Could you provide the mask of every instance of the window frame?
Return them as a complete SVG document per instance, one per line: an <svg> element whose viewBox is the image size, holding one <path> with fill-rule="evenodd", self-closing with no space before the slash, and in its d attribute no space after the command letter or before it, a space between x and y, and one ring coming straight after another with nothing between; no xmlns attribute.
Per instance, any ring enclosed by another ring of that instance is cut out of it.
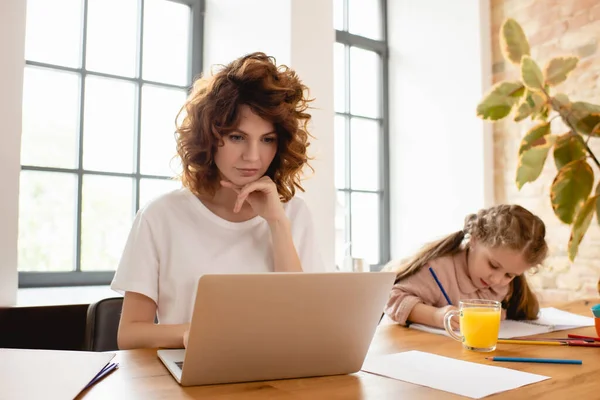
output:
<svg viewBox="0 0 600 400"><path fill-rule="evenodd" d="M84 175L121 177L134 178L135 186L133 193L134 205L132 212L135 214L139 208L140 190L140 181L145 178L156 179L170 179L172 177L140 174L141 136L141 106L142 88L145 83L166 88L172 88L189 90L194 78L202 73L205 0L164 0L187 5L191 8L190 21L190 40L188 56L188 86L182 86L151 81L142 79L143 39L143 22L145 0L138 0L138 51L137 77L132 78L86 70L86 61L88 0L83 0L82 19L81 68L74 68L40 62L25 60L25 65L58 71L64 71L79 74L81 81L79 96L78 157L78 166L74 169L21 165L21 171L36 171L66 173L77 176L77 192L76 221L75 269L71 271L58 272L18 271L18 288L107 285L112 281L115 271L81 271L82 193ZM136 113L134 145L135 157L135 168L133 173L123 173L89 170L83 169L83 131L84 117L85 83L86 76L96 76L137 83L136 98Z"/></svg>
<svg viewBox="0 0 600 400"><path fill-rule="evenodd" d="M343 30L335 29L335 42L344 45L345 52L344 59L346 78L344 83L345 89L345 101L347 113L335 111L334 115L343 117L347 122L345 128L345 136L344 163L347 187L343 188L336 187L336 193L344 193L346 198L345 229L345 242L350 245L345 249L346 255L352 255L352 232L351 203L352 193L370 193L379 195L379 264L369 266L372 271L380 271L391 258L390 241L390 195L389 172L389 58L387 15L387 0L380 0L381 24L381 41L349 33L349 0L343 0ZM375 52L381 57L381 116L377 118L370 118L353 114L348 106L352 95L350 87L350 47L354 47ZM381 126L381 138L379 146L379 190L362 190L352 189L350 182L352 173L351 144L352 136L350 122L352 118L360 118L379 122Z"/></svg>

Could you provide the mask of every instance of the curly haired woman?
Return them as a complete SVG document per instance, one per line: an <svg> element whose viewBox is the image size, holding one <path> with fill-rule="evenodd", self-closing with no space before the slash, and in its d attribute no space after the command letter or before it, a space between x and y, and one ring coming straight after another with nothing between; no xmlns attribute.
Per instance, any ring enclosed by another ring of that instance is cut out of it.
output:
<svg viewBox="0 0 600 400"><path fill-rule="evenodd" d="M194 293L198 277L207 273L238 273L302 271L319 271L323 269L314 234L311 215L303 200L295 196L296 189L301 190L300 175L307 162L308 133L306 127L309 120L307 90L294 71L285 66L277 66L274 59L262 53L253 53L235 60L210 77L197 80L180 114L177 126L177 152L183 167L181 178L183 188L159 197L138 212L111 287L125 295L118 337L119 348L160 347L182 348L185 344L192 311Z"/></svg>

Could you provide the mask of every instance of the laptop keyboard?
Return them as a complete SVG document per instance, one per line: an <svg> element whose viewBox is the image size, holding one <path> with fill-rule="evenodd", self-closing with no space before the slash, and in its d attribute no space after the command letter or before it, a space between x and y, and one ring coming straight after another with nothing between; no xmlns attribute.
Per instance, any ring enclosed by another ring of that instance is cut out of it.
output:
<svg viewBox="0 0 600 400"><path fill-rule="evenodd" d="M175 362L175 363L182 371L183 362Z"/></svg>

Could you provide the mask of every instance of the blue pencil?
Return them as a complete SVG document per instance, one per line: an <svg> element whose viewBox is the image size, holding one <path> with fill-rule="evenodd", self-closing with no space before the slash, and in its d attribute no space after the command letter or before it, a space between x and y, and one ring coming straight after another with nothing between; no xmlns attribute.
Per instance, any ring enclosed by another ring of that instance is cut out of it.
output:
<svg viewBox="0 0 600 400"><path fill-rule="evenodd" d="M535 358L530 358L508 357L489 357L485 359L493 361L516 362L544 363L563 364L574 364L581 365L583 360L567 359L557 359Z"/></svg>
<svg viewBox="0 0 600 400"><path fill-rule="evenodd" d="M434 271L430 266L429 269L429 270L437 284L445 298L449 305L452 305L452 303L447 294L441 283L438 278Z"/></svg>

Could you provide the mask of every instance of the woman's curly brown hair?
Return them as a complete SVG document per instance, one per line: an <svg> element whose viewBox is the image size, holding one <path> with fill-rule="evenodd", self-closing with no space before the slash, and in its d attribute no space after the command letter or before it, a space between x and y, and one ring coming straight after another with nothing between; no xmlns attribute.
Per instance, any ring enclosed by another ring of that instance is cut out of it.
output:
<svg viewBox="0 0 600 400"><path fill-rule="evenodd" d="M296 188L304 191L300 182L301 171L308 162L307 151L309 134L306 127L311 117L306 111L311 100L304 96L308 90L293 70L284 65L277 67L274 58L260 52L256 52L237 59L224 67L213 76L196 80L185 104L179 112L178 121L183 112L183 118L177 125L177 150L183 169L180 177L184 186L197 195L213 195L219 187L219 172L214 162L214 156L219 146L223 145L223 137L232 132L238 127L241 116L239 106L248 105L254 113L273 124L277 133L278 148L274 158L266 173L274 182L282 201L287 202L295 195Z"/></svg>

